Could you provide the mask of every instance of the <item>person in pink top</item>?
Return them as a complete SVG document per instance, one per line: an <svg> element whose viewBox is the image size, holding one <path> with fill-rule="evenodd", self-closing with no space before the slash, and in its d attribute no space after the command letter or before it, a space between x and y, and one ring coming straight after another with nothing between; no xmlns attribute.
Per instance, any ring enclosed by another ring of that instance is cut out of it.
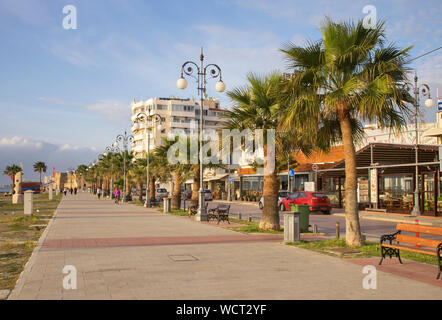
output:
<svg viewBox="0 0 442 320"><path fill-rule="evenodd" d="M118 188L117 187L114 191L115 201L116 205L117 204L119 203L120 192Z"/></svg>

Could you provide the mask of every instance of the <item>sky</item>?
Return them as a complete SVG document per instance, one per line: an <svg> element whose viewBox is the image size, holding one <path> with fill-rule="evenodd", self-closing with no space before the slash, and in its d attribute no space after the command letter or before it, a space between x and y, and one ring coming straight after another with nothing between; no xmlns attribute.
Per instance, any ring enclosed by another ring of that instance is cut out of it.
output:
<svg viewBox="0 0 442 320"><path fill-rule="evenodd" d="M376 7L377 19L386 21L387 40L401 47L414 46L410 53L411 57L415 57L442 45L442 5L441 1L389 0L376 1L348 0L333 1L257 0L154 1L150 0L0 0L0 170L7 165L23 162L25 179L38 179L32 168L34 162L43 161L51 168L62 171L93 162L105 148L113 143L117 135L130 130L130 102L134 99L145 100L151 97L166 97L197 98L196 84L189 80L189 87L184 91L177 89L176 82L180 75L180 67L187 60L197 61L203 46L206 62L220 65L227 90L243 85L248 72L265 73L275 70L287 71L286 63L279 49L289 42L302 46L309 40L320 40L319 25L325 16L338 20L362 19L367 15L362 10L367 4ZM412 62L411 67L416 68L420 82L428 84L434 98L438 87L442 89L442 50ZM65 29L62 24L70 12L63 13L63 7L73 5L76 9L77 29ZM215 80L207 83L208 95L220 99L223 107L228 107L229 101L226 96L215 91ZM425 121L435 121L435 108L425 111ZM1 175L0 185L9 184L9 177Z"/></svg>

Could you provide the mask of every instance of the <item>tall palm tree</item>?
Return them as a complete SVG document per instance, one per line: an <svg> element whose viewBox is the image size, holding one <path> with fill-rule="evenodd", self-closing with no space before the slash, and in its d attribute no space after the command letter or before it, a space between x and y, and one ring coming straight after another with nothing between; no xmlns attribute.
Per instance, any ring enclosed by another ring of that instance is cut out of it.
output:
<svg viewBox="0 0 442 320"><path fill-rule="evenodd" d="M351 246L358 246L362 244L357 202L357 187L356 162L354 140L360 138L362 122L377 122L380 126L398 129L404 124L409 113L407 102L412 102L412 98L402 86L407 77L407 70L405 59L410 48L400 49L391 44L385 45L384 22L380 22L372 29L364 29L362 21L336 23L327 18L320 26L322 40L301 47L289 42L281 51L286 55L286 59L293 72L291 79L286 80L279 93L282 102L288 105L285 115L284 126L289 129L296 127L311 132L312 137L327 133L331 142L341 142L344 148L345 162L345 176L346 243Z"/></svg>
<svg viewBox="0 0 442 320"><path fill-rule="evenodd" d="M41 176L42 172L46 173L47 169L45 162L39 161L37 162L35 162L33 166L34 172L39 172L39 182L41 186Z"/></svg>
<svg viewBox="0 0 442 320"><path fill-rule="evenodd" d="M225 112L223 116L227 119L226 127L230 129L252 129L250 130L262 129L264 138L264 157L270 158L269 144L272 141L267 141L267 130L275 130L275 153L273 161L275 161L275 168L272 172L264 171L264 183L263 190L264 206L259 228L266 230L279 230L280 226L278 210L277 204L278 200L278 191L279 185L277 177L278 169L282 169L280 162L284 151L301 148L304 152L308 153L310 146L310 140L305 137L304 139L296 138L297 134L302 134L296 130L289 132L280 131L281 113L284 108L279 103L278 98L275 92L282 80L281 74L274 72L268 75L262 76L251 73L247 76L248 82L246 86L236 88L226 93L228 97L233 101L234 105L232 109ZM284 161L286 169L287 155Z"/></svg>
<svg viewBox="0 0 442 320"><path fill-rule="evenodd" d="M15 164L11 164L13 165L8 166L7 165L2 174L10 176L12 179L12 188L11 192L12 194L14 193L15 183L15 176L17 173L22 171L21 167Z"/></svg>

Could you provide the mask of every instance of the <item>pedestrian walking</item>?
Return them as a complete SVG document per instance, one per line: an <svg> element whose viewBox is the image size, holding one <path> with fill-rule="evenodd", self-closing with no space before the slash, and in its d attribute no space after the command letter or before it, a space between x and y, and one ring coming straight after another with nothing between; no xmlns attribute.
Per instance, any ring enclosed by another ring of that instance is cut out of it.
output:
<svg viewBox="0 0 442 320"><path fill-rule="evenodd" d="M66 186L63 190L64 195L66 196L67 194L67 190Z"/></svg>
<svg viewBox="0 0 442 320"><path fill-rule="evenodd" d="M74 188L74 194L77 195L77 188Z"/></svg>
<svg viewBox="0 0 442 320"><path fill-rule="evenodd" d="M117 187L114 191L115 203L118 204L119 204L120 192L118 188Z"/></svg>
<svg viewBox="0 0 442 320"><path fill-rule="evenodd" d="M99 188L97 188L97 195L98 199L100 199L101 193L101 189Z"/></svg>
<svg viewBox="0 0 442 320"><path fill-rule="evenodd" d="M72 196L73 192L73 188L70 188L70 193Z"/></svg>

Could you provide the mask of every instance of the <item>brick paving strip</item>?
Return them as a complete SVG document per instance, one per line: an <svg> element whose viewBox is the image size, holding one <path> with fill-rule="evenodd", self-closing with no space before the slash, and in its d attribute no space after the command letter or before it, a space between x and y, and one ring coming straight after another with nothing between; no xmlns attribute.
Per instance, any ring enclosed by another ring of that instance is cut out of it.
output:
<svg viewBox="0 0 442 320"><path fill-rule="evenodd" d="M438 286L442 288L442 280L436 280L436 276L438 271L438 266L434 265L427 264L405 259L402 258L403 264L399 263L398 259L384 259L382 265L378 265L380 258L376 258L372 258L350 259L344 259L348 262L362 266L371 265L375 266L378 271L386 272L392 274L403 277L419 281L432 285Z"/></svg>
<svg viewBox="0 0 442 320"><path fill-rule="evenodd" d="M42 250L47 249L85 248L108 247L137 246L150 246L173 245L211 244L222 243L228 243L274 241L280 242L284 239L282 235L230 235L228 236L196 236L174 237L145 237L111 238L96 238L74 239L46 239L42 246Z"/></svg>

